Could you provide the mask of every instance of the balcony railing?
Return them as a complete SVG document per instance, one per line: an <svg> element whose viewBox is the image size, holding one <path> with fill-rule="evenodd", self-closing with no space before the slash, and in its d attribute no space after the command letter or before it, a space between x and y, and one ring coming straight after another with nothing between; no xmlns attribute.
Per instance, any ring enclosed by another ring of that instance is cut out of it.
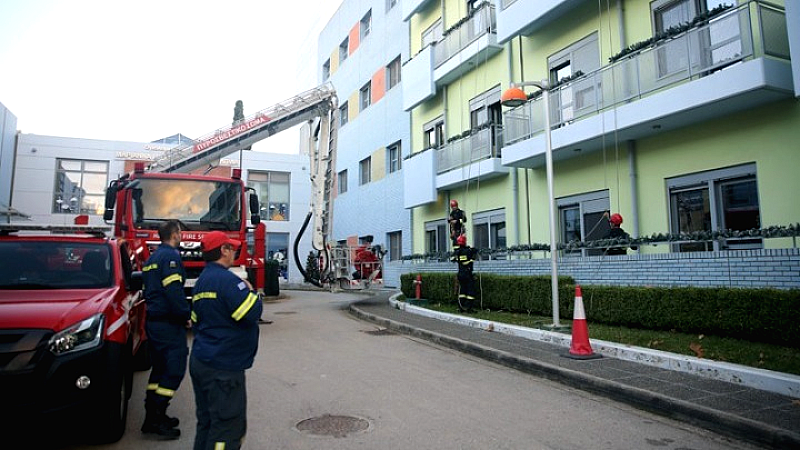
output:
<svg viewBox="0 0 800 450"><path fill-rule="evenodd" d="M710 74L733 64L763 56L789 60L789 47L785 13L778 7L765 3L753 1L711 20L708 24L688 31L648 48L643 49L621 60L553 89L550 98L551 124L555 128L672 87ZM506 145L528 139L544 130L543 106L541 96L504 113L504 137Z"/></svg>
<svg viewBox="0 0 800 450"><path fill-rule="evenodd" d="M500 157L499 149L501 148L501 144L499 140L501 135L499 126L493 125L492 126L482 129L467 137L449 142L443 147L437 150L437 174L441 174L467 165L484 159Z"/></svg>
<svg viewBox="0 0 800 450"><path fill-rule="evenodd" d="M435 44L434 51L434 66L437 68L464 49L473 42L479 38L489 33L494 33L496 29L496 23L494 6L490 2L485 2L481 7L473 12L471 17L460 26L452 31L440 41Z"/></svg>

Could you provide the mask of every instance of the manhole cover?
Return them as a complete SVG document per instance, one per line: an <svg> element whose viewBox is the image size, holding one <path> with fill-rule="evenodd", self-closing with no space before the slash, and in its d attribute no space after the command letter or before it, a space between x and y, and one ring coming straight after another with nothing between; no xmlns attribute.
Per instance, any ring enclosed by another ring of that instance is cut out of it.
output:
<svg viewBox="0 0 800 450"><path fill-rule="evenodd" d="M286 315L297 314L297 312L295 311L278 311L273 313L273 314L278 315Z"/></svg>
<svg viewBox="0 0 800 450"><path fill-rule="evenodd" d="M332 436L337 438L341 438L345 437L349 434L363 432L369 429L370 425L368 420L356 417L337 415L329 415L327 414L322 416L303 420L296 425L297 430L303 432L314 435L323 436Z"/></svg>

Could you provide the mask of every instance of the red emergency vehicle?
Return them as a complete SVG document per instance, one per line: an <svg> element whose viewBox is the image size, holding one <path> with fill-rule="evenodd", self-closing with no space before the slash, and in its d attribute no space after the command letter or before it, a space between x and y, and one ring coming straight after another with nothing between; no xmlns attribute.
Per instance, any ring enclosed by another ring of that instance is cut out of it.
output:
<svg viewBox="0 0 800 450"><path fill-rule="evenodd" d="M108 227L68 226L52 226L8 224L0 226L0 395L4 419L0 423L3 440L21 436L26 425L45 434L56 425L65 425L86 431L92 441L111 442L118 440L124 433L133 368L145 369L150 364L145 355L144 302L141 292L141 274L133 271L134 252L127 242L105 236Z"/></svg>

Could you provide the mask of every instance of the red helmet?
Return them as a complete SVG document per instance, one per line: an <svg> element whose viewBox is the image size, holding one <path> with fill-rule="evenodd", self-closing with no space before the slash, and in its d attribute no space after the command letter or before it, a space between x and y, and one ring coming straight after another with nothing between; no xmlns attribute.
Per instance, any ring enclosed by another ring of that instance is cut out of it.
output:
<svg viewBox="0 0 800 450"><path fill-rule="evenodd" d="M458 207L458 203L457 200L450 200L450 206L451 208L456 207Z"/></svg>
<svg viewBox="0 0 800 450"><path fill-rule="evenodd" d="M462 246L466 245L467 239L466 241L466 236L463 234L462 234L457 237L456 242L457 245Z"/></svg>
<svg viewBox="0 0 800 450"><path fill-rule="evenodd" d="M613 213L610 217L609 221L613 224L618 226L622 224L623 223L623 219L621 215L617 213Z"/></svg>

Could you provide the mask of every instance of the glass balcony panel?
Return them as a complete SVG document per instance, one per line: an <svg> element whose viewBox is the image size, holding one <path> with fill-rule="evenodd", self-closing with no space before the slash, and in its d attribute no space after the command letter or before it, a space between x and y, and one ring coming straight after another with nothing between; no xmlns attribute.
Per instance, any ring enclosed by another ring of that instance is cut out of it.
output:
<svg viewBox="0 0 800 450"><path fill-rule="evenodd" d="M438 167L437 173L441 174L488 158L497 157L497 148L493 145L493 136L497 134L498 126L481 129L467 137L449 142L442 148L437 150Z"/></svg>
<svg viewBox="0 0 800 450"><path fill-rule="evenodd" d="M434 66L438 67L457 54L477 39L488 33L493 32L496 28L494 9L492 4L486 3L480 9L476 10L472 17L456 29L451 31L440 41L436 43L436 48L434 53L435 57Z"/></svg>

